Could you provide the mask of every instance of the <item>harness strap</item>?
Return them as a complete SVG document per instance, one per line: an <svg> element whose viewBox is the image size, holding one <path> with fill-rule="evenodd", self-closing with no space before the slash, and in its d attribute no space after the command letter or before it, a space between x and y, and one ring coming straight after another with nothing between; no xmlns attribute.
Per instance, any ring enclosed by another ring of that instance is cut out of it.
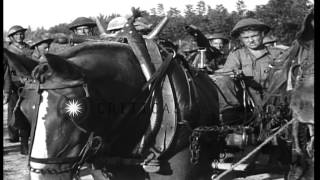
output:
<svg viewBox="0 0 320 180"><path fill-rule="evenodd" d="M67 164L74 163L78 158L79 157L74 157L58 158L48 158L42 159L44 158L39 158L29 157L29 161L30 161L43 164Z"/></svg>
<svg viewBox="0 0 320 180"><path fill-rule="evenodd" d="M68 81L64 83L58 83L60 84L54 83L41 84L38 82L34 81L30 83L31 82L26 82L25 86L23 87L26 89L31 89L40 90L38 89L45 90L61 89L75 87L83 85L86 92L86 95L88 95L87 88L83 79L80 80L76 80Z"/></svg>
<svg viewBox="0 0 320 180"><path fill-rule="evenodd" d="M39 93L39 85L40 87L39 83L35 83L37 84L36 89L37 94L38 94L37 98L36 107L37 111L36 111L34 119L36 119L35 123L32 124L34 124L31 128L31 135L30 133L31 140L31 144L30 142L31 146L30 144L29 149L28 157L31 158L31 153L33 146L34 142L35 132L38 120L37 122L39 110L39 108L41 100L40 96L42 96ZM30 159L28 162L28 166L29 168L31 167L30 164ZM24 87L25 89L25 86Z"/></svg>

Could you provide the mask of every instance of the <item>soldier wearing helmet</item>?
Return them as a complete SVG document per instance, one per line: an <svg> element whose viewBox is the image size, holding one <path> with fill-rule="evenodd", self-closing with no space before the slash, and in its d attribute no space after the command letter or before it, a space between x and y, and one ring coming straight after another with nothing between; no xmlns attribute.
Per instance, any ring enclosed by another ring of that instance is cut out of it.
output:
<svg viewBox="0 0 320 180"><path fill-rule="evenodd" d="M80 17L76 19L69 25L69 28L74 34L81 35L93 36L93 29L96 25L96 24L92 19L84 17Z"/></svg>
<svg viewBox="0 0 320 180"><path fill-rule="evenodd" d="M14 108L18 100L18 90L23 84L19 75L18 77L15 70L8 62L4 62L5 67L4 81L5 83L3 89L3 104L8 103L8 126L9 142L19 142L19 135L21 138L21 154L28 154L28 143L29 131L28 127L23 128L19 129L12 124L19 121L19 122L26 123L23 117L18 116L14 116L13 111L14 113ZM8 38L10 39L9 45L7 47L8 50L16 54L31 57L32 51L27 43L24 42L26 29L18 25L10 27L8 34Z"/></svg>
<svg viewBox="0 0 320 180"><path fill-rule="evenodd" d="M211 46L215 47L217 49L222 53L224 54L225 53L226 45L228 45L229 41L229 39L225 33L221 32L216 32L212 34L207 36L207 38L209 41Z"/></svg>
<svg viewBox="0 0 320 180"><path fill-rule="evenodd" d="M207 35L207 39L209 40L210 45L220 51L221 55L213 61L209 61L216 64L213 67L222 68L226 60L228 53L228 47L229 39L225 33L218 31L217 31L210 35Z"/></svg>
<svg viewBox="0 0 320 180"><path fill-rule="evenodd" d="M127 18L121 16L113 19L108 23L107 31L112 35L114 36L114 37L110 39L116 41L121 42L126 42L126 41L124 37L120 35L125 25L128 21ZM134 26L137 31L142 35L145 35L150 32L152 24L149 23L146 19L142 17L139 17L135 19Z"/></svg>
<svg viewBox="0 0 320 180"><path fill-rule="evenodd" d="M216 83L220 88L224 94L225 98L221 97L220 103L222 118L225 121L231 121L235 119L229 114L238 114L239 110L243 112L243 101L251 101L251 106L256 107L260 105L262 100L264 85L269 70L269 66L274 60L274 59L280 55L281 50L277 48L263 46L263 39L270 29L270 27L257 19L249 18L241 20L236 24L231 32L231 36L236 39L238 38L243 45L244 46L231 52L228 56L224 67L217 72L221 73L230 74L230 76L220 76L218 75L214 77ZM239 84L239 78L232 78L236 75L238 77L242 77L246 79L243 85L245 85L249 89L251 96L247 97L247 100L243 100L238 98L244 92L238 91L244 88ZM239 117L234 117L240 120L244 118L244 114Z"/></svg>
<svg viewBox="0 0 320 180"><path fill-rule="evenodd" d="M69 25L69 29L75 34L71 37L70 41L70 45L74 45L87 41L97 39L95 36L94 32L94 28L97 26L96 23L96 22L89 18L84 17L80 17L76 19Z"/></svg>
<svg viewBox="0 0 320 180"><path fill-rule="evenodd" d="M42 62L46 62L45 54L47 54L49 52L50 46L53 41L53 37L52 39L49 34L45 34L41 36L41 38L36 39L34 43L32 44L30 48L33 49L34 49L34 51L32 55L32 58L39 61L40 63Z"/></svg>
<svg viewBox="0 0 320 180"><path fill-rule="evenodd" d="M32 52L32 50L30 50L30 46L26 43L24 42L25 38L25 33L27 29L22 27L23 26L15 25L10 28L7 35L10 40L8 48L11 52L22 55L31 56Z"/></svg>

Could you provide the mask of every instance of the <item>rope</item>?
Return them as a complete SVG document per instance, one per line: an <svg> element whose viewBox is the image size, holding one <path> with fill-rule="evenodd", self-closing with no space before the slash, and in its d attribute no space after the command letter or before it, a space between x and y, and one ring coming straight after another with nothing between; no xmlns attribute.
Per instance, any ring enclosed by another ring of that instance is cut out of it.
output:
<svg viewBox="0 0 320 180"><path fill-rule="evenodd" d="M288 122L283 126L276 132L268 138L262 143L248 154L240 160L235 164L233 165L227 170L222 173L218 176L216 177L212 177L212 180L218 180L220 179L227 174L232 171L233 171L233 169L248 159L257 152L265 145L270 142L273 138L281 132L296 120L296 118L293 118L292 120Z"/></svg>

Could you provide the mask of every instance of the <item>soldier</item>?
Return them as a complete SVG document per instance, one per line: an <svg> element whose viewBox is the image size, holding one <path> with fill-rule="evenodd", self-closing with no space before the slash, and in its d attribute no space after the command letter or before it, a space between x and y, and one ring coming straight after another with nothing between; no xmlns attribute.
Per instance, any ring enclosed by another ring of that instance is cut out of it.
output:
<svg viewBox="0 0 320 180"><path fill-rule="evenodd" d="M18 25L15 25L10 28L8 32L8 37L10 40L8 48L11 52L22 55L25 55L31 57L32 51L31 49L30 51L30 46L26 43L24 42L25 38L25 33L27 29L24 28Z"/></svg>
<svg viewBox="0 0 320 180"><path fill-rule="evenodd" d="M209 41L211 46L214 47L220 51L221 55L220 57L215 60L216 61L215 63L218 68L222 68L226 60L228 53L228 46L229 40L225 33L221 32L216 32L211 35L208 35L207 37Z"/></svg>
<svg viewBox="0 0 320 180"><path fill-rule="evenodd" d="M52 39L48 34L46 34L41 37L42 38L37 39L33 45L32 44L31 49L34 49L34 51L32 55L32 58L39 61L40 63L42 62L46 62L45 54L49 52L50 46L53 41L53 37Z"/></svg>
<svg viewBox="0 0 320 180"><path fill-rule="evenodd" d="M93 32L94 32L93 29L96 25L96 24L92 19L84 17L80 17L76 19L69 25L69 29L75 34L80 35L92 36L94 35Z"/></svg>
<svg viewBox="0 0 320 180"><path fill-rule="evenodd" d="M120 16L113 19L108 23L107 31L112 35L114 36L112 37L110 37L109 40L114 41L120 42L127 43L127 41L123 36L119 36L119 35L124 27L125 25L128 21L125 17ZM149 23L146 19L142 17L139 17L135 19L134 26L137 31L138 32L142 35L146 35L149 31L150 32L152 24Z"/></svg>
<svg viewBox="0 0 320 180"><path fill-rule="evenodd" d="M69 29L75 34L70 38L70 42L69 42L71 46L87 41L93 40L97 39L97 38L94 33L94 29L97 25L96 26L96 22L89 18L84 17L80 17L76 19L69 25Z"/></svg>
<svg viewBox="0 0 320 180"><path fill-rule="evenodd" d="M17 134L17 128L13 126L19 121L20 124L23 124L20 130L21 144L21 154L28 154L28 148L29 126L25 119L19 116L14 116L13 114L14 108L17 102L18 98L18 91L19 87L23 86L23 84L13 68L9 66L8 62L4 62L6 63L6 67L4 79L5 82L3 90L4 90L4 100L7 101L8 99L8 121L9 137L11 142L16 142L20 140ZM8 37L10 40L9 44L6 48L10 51L17 54L26 56L31 57L32 51L27 43L24 42L26 29L20 26L16 25L10 28L8 33Z"/></svg>
<svg viewBox="0 0 320 180"><path fill-rule="evenodd" d="M268 74L269 64L273 62L275 58L279 56L281 52L279 49L263 46L263 37L270 31L270 27L256 19L251 18L247 18L239 21L235 26L231 32L231 36L235 38L239 38L244 45L244 46L230 53L223 68L217 71L220 72L241 75L245 76L245 84L241 85L229 76L219 76L215 78L216 83L221 89L224 94L224 98L221 97L220 106L220 110L222 115L222 119L226 121L230 120L232 121L235 114L239 114L238 111L243 112L243 103L247 100L239 98L241 95L239 89L243 89L242 85L246 85L249 89L251 93L251 100L252 106L259 106L261 104L263 88L264 83ZM234 117L240 120L244 117Z"/></svg>
<svg viewBox="0 0 320 180"><path fill-rule="evenodd" d="M215 47L217 49L222 53L225 53L226 48L227 44L228 46L229 40L225 33L221 32L216 32L211 35L208 35L207 38L209 41L211 46Z"/></svg>

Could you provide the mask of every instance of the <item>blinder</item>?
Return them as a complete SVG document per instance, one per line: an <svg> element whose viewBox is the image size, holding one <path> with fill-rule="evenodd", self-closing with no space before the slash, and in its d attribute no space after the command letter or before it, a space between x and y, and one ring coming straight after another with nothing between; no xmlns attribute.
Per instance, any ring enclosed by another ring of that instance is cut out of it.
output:
<svg viewBox="0 0 320 180"><path fill-rule="evenodd" d="M35 133L35 129L37 122L33 123L31 131L31 145L29 151L29 157L30 161L28 162L34 162L44 164L71 164L71 167L63 170L49 169L36 169L30 166L30 163L28 165L32 172L44 174L54 172L54 174L66 173L71 171L73 173L77 174L80 168L84 162L87 157L91 154L96 152L101 146L102 141L101 137L96 136L94 137L92 132L89 133L86 129L83 128L74 121L74 117L70 116L72 118L69 118L76 127L76 128L85 133L89 135L87 142L81 150L80 154L76 157L54 158L46 158L44 159L31 157L31 151L33 143ZM37 119L39 110L41 91L44 90L53 90L71 88L82 86L85 93L85 99L87 100L90 96L87 84L84 79L59 82L60 83L49 83L47 82L41 83L37 80L27 81L23 89L20 93L21 97L23 97L27 94L27 90L35 91L32 96L36 95L35 99L37 100L36 104L32 108L36 110L35 114L32 117L32 119Z"/></svg>

